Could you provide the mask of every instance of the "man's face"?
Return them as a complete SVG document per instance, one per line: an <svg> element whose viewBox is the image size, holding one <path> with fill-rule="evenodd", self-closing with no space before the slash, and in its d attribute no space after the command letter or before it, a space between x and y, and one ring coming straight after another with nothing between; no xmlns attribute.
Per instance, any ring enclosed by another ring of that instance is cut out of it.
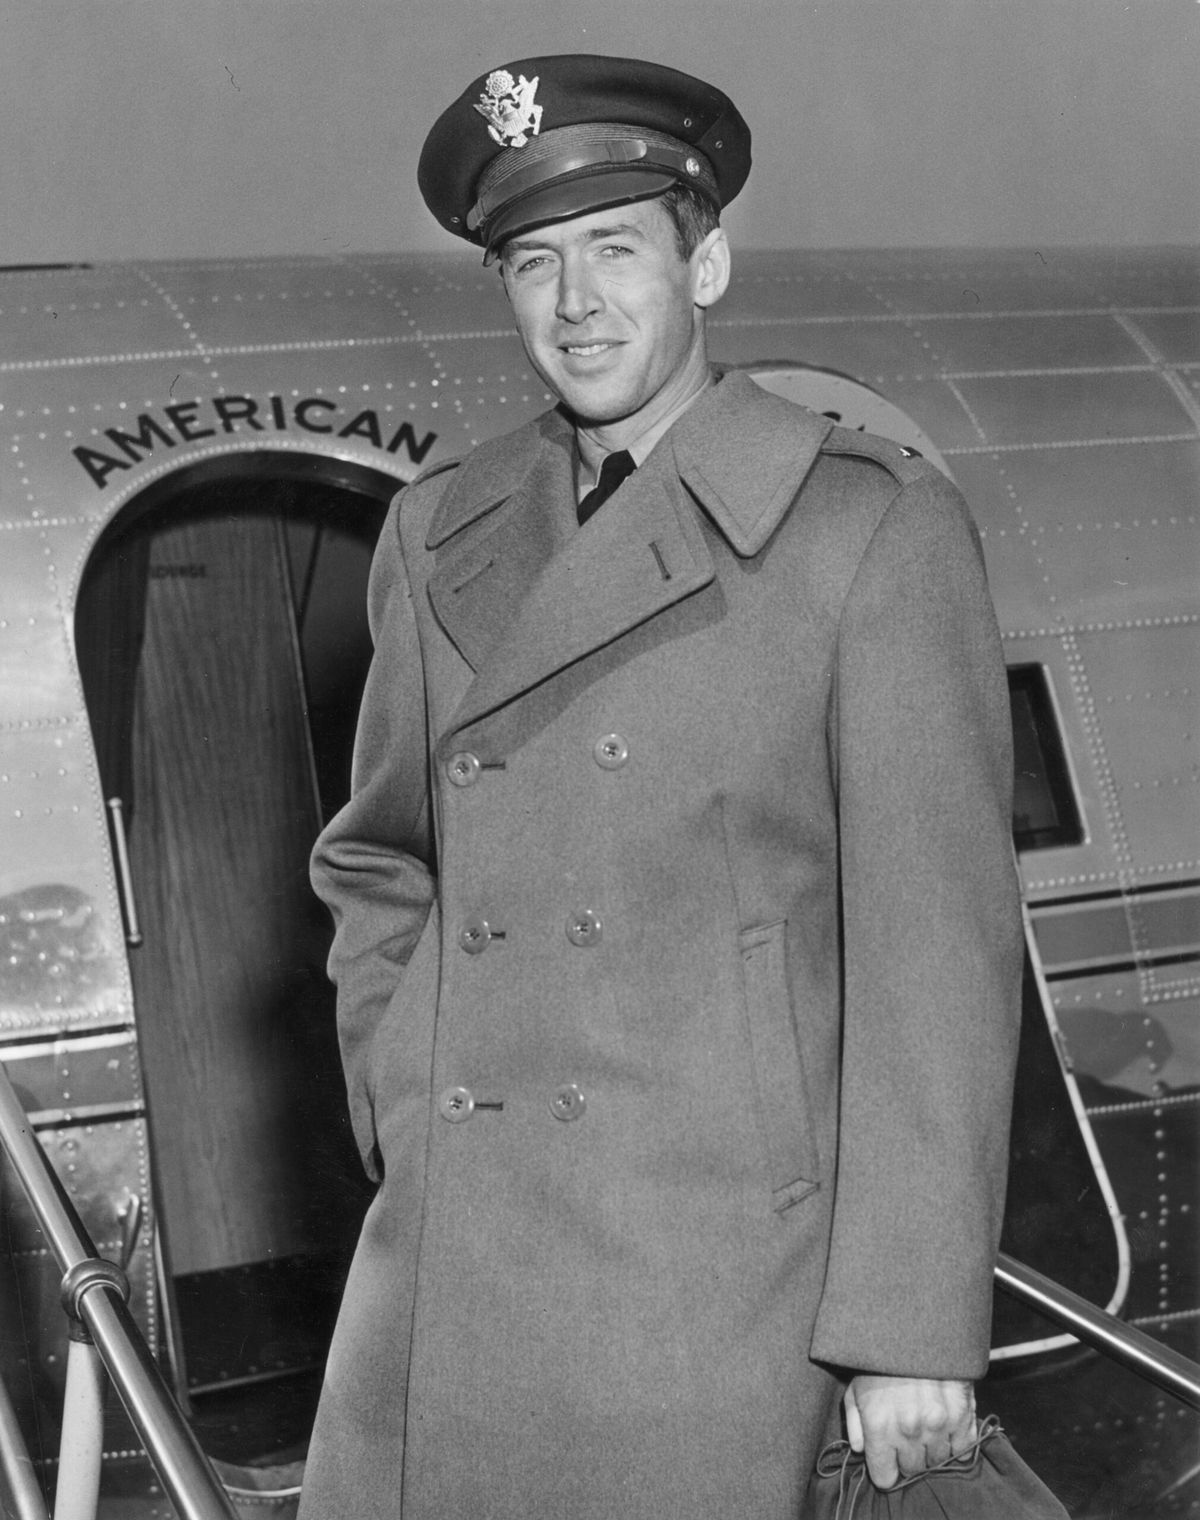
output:
<svg viewBox="0 0 1200 1520"><path fill-rule="evenodd" d="M713 233L687 261L680 258L672 220L660 204L653 199L588 214L514 237L505 244L500 258L503 280L528 357L540 377L584 425L604 425L632 419L649 426L694 388L706 371L703 312L724 290L724 278L713 279L711 247L716 239L722 261L725 254L724 234Z"/></svg>

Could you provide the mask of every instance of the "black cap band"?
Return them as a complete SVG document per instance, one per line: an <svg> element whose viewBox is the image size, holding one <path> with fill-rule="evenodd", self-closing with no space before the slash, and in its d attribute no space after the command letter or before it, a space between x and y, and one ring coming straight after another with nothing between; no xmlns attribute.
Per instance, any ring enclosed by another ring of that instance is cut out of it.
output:
<svg viewBox="0 0 1200 1520"><path fill-rule="evenodd" d="M690 184L719 206L720 199L711 165L701 153L684 143L660 133L644 132L635 135L628 127L609 123L590 123L561 128L533 139L521 155L498 155L482 178L478 198L466 217L467 230L480 233L485 243L491 242L486 225L492 217L537 191L576 177L590 177L610 171L631 170L665 173L678 182Z"/></svg>

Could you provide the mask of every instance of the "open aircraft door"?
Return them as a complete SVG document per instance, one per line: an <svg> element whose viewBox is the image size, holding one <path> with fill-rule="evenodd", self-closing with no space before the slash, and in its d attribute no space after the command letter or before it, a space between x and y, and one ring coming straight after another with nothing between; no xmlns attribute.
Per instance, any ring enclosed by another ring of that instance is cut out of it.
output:
<svg viewBox="0 0 1200 1520"><path fill-rule="evenodd" d="M307 881L307 855L324 818L348 792L350 750L359 693L370 654L364 602L371 549L397 478L358 463L293 452L241 451L185 465L127 493L87 558L75 600L75 652L99 774L66 809L109 828L120 914L109 881L92 897L73 875L11 895L0 908L6 950L64 1007L83 994L93 1006L107 978L109 1014L79 1039L32 1040L16 1049L9 1070L103 1253L125 1263L135 1287L135 1307L210 1455L237 1463L248 1450L301 1451L311 1420L324 1354L367 1189L349 1133L325 959L330 930ZM16 1396L18 1411L54 1449L65 1347L51 1271L30 1235L8 1303L43 1300L42 1337ZM58 808L80 735L62 718L43 729ZM124 966L132 988L133 1025L122 1018ZM123 928L127 961L112 940L111 928Z"/></svg>
<svg viewBox="0 0 1200 1520"><path fill-rule="evenodd" d="M363 1195L357 1158L348 1138L329 984L325 977L326 917L307 885L307 857L324 816L346 792L356 702L370 654L363 600L371 550L393 481L367 469L261 452L171 473L126 503L89 558L76 609L76 647L121 874L140 1063L147 1096L154 1184L174 1359L192 1396L235 1382L319 1367Z"/></svg>

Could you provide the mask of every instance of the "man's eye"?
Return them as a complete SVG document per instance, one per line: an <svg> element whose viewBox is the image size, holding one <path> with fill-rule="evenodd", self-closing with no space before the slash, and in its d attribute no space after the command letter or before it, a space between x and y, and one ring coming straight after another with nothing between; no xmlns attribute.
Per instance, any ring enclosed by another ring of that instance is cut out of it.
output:
<svg viewBox="0 0 1200 1520"><path fill-rule="evenodd" d="M603 252L606 257L617 258L631 256L633 250L624 245L609 244L611 245L604 245Z"/></svg>

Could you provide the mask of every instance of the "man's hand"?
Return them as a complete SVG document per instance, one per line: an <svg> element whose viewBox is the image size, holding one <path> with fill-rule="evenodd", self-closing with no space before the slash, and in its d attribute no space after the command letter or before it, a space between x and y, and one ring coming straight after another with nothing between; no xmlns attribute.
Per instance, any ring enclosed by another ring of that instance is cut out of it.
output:
<svg viewBox="0 0 1200 1520"><path fill-rule="evenodd" d="M878 1488L891 1488L901 1476L909 1477L964 1451L977 1439L974 1387L970 1382L932 1380L861 1374L852 1380L843 1399L849 1442L855 1452L865 1452L869 1477Z"/></svg>

